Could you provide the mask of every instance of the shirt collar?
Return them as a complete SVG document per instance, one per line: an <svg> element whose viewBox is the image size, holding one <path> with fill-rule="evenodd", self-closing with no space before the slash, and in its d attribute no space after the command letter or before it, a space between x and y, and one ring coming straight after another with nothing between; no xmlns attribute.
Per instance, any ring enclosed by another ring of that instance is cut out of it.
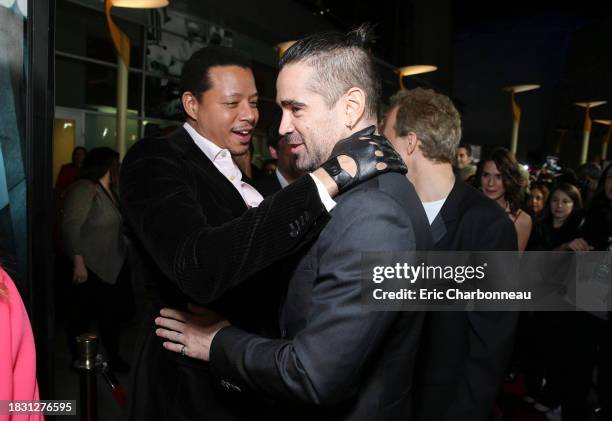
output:
<svg viewBox="0 0 612 421"><path fill-rule="evenodd" d="M223 149L208 139L199 134L189 123L185 122L183 126L189 134L196 144L209 159L213 162L220 157L225 158L223 157L229 156L229 152L227 149Z"/></svg>
<svg viewBox="0 0 612 421"><path fill-rule="evenodd" d="M276 175L276 176L282 188L288 187L289 183L279 170L277 167L275 171Z"/></svg>

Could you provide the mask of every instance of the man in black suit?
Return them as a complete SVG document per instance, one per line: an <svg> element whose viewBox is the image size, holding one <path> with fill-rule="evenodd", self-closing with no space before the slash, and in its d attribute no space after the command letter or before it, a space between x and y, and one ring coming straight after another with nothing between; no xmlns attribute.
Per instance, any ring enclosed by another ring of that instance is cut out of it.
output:
<svg viewBox="0 0 612 421"><path fill-rule="evenodd" d="M164 346L177 351L186 345L188 355L211 362L211 369L219 377L244 393L253 390L282 402L284 418L317 420L385 420L406 419L410 412L414 363L423 316L422 312L369 311L362 303L362 259L365 252L393 253L431 247L431 236L425 213L413 187L403 175L385 174L339 196L330 221L301 257L293 272L284 301L280 324L281 338L271 339L249 333L222 320L210 325L182 312L166 310L156 322L163 327L157 334L170 340ZM297 158L297 166L305 171L315 168L328 158L342 153L344 136L374 136L380 85L375 65L364 46L368 33L362 26L346 35L332 32L315 34L296 42L282 57L277 82L277 101L284 111L279 133L285 135Z"/></svg>
<svg viewBox="0 0 612 421"><path fill-rule="evenodd" d="M461 124L459 114L448 97L429 90L419 88L409 91L401 91L393 97L385 119L384 133L408 166L407 176L413 183L427 213L433 235L435 251L516 251L518 247L515 229L509 219L498 205L454 175L451 163L461 136ZM425 421L463 420L468 421L484 421L488 419L502 384L504 374L513 346L516 312L432 312L427 313L420 346L415 387L414 419Z"/></svg>
<svg viewBox="0 0 612 421"><path fill-rule="evenodd" d="M186 116L186 124L167 136L143 139L133 146L123 161L121 176L121 201L135 242L143 252L149 285L154 289L155 298L144 324L135 353L129 416L130 420L192 420L202 416L216 420L249 419L257 402L232 396L226 383L220 384L211 377L209 364L201 363L165 350L154 332L154 318L165 305L185 309L188 302L209 306L223 313L231 322L247 331L268 333L274 328L277 315L276 299L282 288L264 270L278 260L295 252L314 238L330 217L323 201L333 202L329 196L348 189L373 176L390 169L401 171L403 165L390 146L361 141L348 141L341 157L331 163L348 171L348 177L336 183L325 169L317 169L263 202L256 190L242 180L242 174L231 157L246 154L258 118L256 89L249 61L235 50L212 45L197 52L184 65L181 81L182 102ZM389 164L383 169L381 160Z"/></svg>
<svg viewBox="0 0 612 421"><path fill-rule="evenodd" d="M266 175L254 181L254 187L265 197L273 194L292 183L303 175L303 171L299 170L296 165L296 157L292 152L292 148L289 144L285 136L280 136L278 132L280 124L280 119L268 128L267 139L269 152L272 157L277 160L277 167L273 174Z"/></svg>

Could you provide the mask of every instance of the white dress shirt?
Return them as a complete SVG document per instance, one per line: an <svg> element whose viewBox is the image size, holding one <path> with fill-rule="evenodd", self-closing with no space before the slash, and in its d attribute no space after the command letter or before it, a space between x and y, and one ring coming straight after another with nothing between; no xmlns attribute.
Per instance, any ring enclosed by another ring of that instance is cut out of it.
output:
<svg viewBox="0 0 612 421"><path fill-rule="evenodd" d="M229 150L221 148L209 140L202 136L188 123L184 123L184 127L196 144L221 173L224 176L229 180L239 193L248 207L255 207L259 205L263 199L261 195L254 187L247 183L242 181L242 173L231 157ZM331 197L322 182L315 176L310 174L316 185L321 201L328 212L334 208L336 203ZM279 179L282 186L282 181ZM277 169L277 176L279 175Z"/></svg>
<svg viewBox="0 0 612 421"><path fill-rule="evenodd" d="M286 187L290 184L289 183L282 174L277 167L275 170L275 174L279 183L282 189Z"/></svg>
<svg viewBox="0 0 612 421"><path fill-rule="evenodd" d="M242 180L242 173L231 157L229 150L220 148L219 146L202 136L188 123L184 123L184 127L196 144L221 173L224 176L229 180L239 193L248 207L256 207L264 200L260 193L253 187Z"/></svg>

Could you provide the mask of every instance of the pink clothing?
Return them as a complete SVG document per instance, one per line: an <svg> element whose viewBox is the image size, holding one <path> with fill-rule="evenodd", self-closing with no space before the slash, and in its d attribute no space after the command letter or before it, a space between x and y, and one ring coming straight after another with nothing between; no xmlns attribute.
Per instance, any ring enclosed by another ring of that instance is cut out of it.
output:
<svg viewBox="0 0 612 421"><path fill-rule="evenodd" d="M8 293L8 298L0 294L0 400L39 400L39 394L36 376L36 358L34 341L30 322L23 303L17 289L12 280L4 270L0 269L0 283ZM35 414L10 416L6 414L0 414L0 421L36 421L45 420L42 415Z"/></svg>

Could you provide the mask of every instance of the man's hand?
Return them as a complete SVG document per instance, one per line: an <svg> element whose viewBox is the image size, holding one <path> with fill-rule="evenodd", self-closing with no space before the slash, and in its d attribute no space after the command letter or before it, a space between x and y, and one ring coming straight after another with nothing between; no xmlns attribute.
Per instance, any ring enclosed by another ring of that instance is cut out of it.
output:
<svg viewBox="0 0 612 421"><path fill-rule="evenodd" d="M353 187L378 175L388 172L397 172L403 174L407 173L407 167L399 155L384 137L374 134L376 128L372 126L354 134L348 138L339 141L333 149L330 159L323 164L314 174L324 182L331 178L337 186L338 192L341 193ZM326 174L321 177L322 169Z"/></svg>
<svg viewBox="0 0 612 421"><path fill-rule="evenodd" d="M168 340L163 343L164 348L171 351L197 359L205 361L209 361L210 357L210 348L215 335L220 330L224 327L229 326L229 322L213 311L200 307L189 305L190 313L180 311L172 309L165 308L160 311L161 317L155 318L155 324L160 327L156 330L156 335Z"/></svg>

